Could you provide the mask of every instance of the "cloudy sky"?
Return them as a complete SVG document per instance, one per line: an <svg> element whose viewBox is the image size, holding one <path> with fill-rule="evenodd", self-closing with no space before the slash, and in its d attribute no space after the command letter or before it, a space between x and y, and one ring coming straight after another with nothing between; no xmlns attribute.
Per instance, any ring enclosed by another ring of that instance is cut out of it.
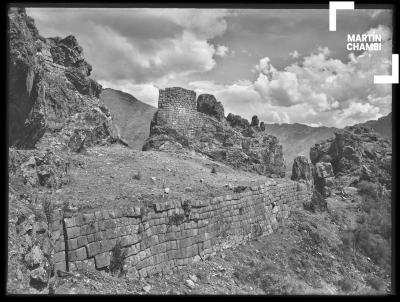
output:
<svg viewBox="0 0 400 302"><path fill-rule="evenodd" d="M226 116L229 111L249 119L255 114L263 121L270 123L302 123L314 126L322 125L340 127L381 117L391 112L391 84L373 84L373 76L391 74L392 32L392 14L390 10L358 10L337 12L337 32L329 32L328 9L173 9L117 8L28 8L27 13L34 18L40 33L46 37L74 35L83 47L86 60L93 65L92 76L104 86L124 91L149 104L157 106L159 88L178 86L194 90L198 93L212 93L224 104ZM352 53L346 50L347 34L380 33L383 39L382 51L360 52Z"/></svg>

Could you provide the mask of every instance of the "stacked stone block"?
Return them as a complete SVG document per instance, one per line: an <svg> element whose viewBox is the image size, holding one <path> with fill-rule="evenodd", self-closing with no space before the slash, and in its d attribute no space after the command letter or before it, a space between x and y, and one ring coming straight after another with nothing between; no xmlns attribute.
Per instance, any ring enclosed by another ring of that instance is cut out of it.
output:
<svg viewBox="0 0 400 302"><path fill-rule="evenodd" d="M67 260L65 252L66 248L65 247L65 229L63 223L63 216L61 211L54 211L52 217L52 222L50 228L52 236L51 237L54 244L54 250L53 259L54 267L55 271L60 270L67 270Z"/></svg>
<svg viewBox="0 0 400 302"><path fill-rule="evenodd" d="M157 119L157 125L168 125L168 127L173 129L186 132L190 130L195 123L197 116L197 108L196 93L193 91L178 87L174 87L170 88L167 88L163 90L159 89L159 97Z"/></svg>
<svg viewBox="0 0 400 302"><path fill-rule="evenodd" d="M206 200L193 200L171 201L153 204L151 208L125 206L121 208L112 210L101 210L90 213L77 214L63 220L65 227L65 251L68 261L67 266L69 270L84 269L88 270L103 269L109 266L113 249L119 241L125 253L125 260L130 273L143 277L158 273L167 274L188 264L206 258L223 247L226 240L232 240L239 243L246 239L272 233L288 218L291 209L297 205L309 200L311 196L309 191L301 191L303 187L292 181L282 180L271 180L264 184L252 187L247 191L213 198ZM64 268L59 264L60 269Z"/></svg>

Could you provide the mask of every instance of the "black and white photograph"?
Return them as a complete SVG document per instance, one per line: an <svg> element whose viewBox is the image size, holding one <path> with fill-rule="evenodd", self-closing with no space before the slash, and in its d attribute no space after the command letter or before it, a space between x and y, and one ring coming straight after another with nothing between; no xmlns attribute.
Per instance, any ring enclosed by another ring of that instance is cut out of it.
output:
<svg viewBox="0 0 400 302"><path fill-rule="evenodd" d="M394 296L394 220L392 192L392 100L399 81L399 62L396 44L399 6L392 4L361 5L356 1L327 1L318 6L222 3L187 4L157 3L93 4L9 3L7 9L7 77L6 81L8 186L6 218L6 295L206 295L283 296L289 295Z"/></svg>

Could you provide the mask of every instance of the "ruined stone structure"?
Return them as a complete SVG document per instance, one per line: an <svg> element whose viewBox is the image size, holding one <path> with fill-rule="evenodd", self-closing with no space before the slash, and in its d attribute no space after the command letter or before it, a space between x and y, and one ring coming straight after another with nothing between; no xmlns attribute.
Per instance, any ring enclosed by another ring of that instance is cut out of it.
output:
<svg viewBox="0 0 400 302"><path fill-rule="evenodd" d="M198 122L197 107L196 96L195 92L178 87L174 87L172 88L168 88L159 91L159 102L157 114L157 123L161 126L167 126L173 129L184 132L186 135L190 135L193 131L193 129Z"/></svg>
<svg viewBox="0 0 400 302"><path fill-rule="evenodd" d="M153 208L126 207L113 210L100 210L83 214L77 213L62 217L60 212L55 214L52 226L53 237L56 241L54 260L56 270L68 270L85 269L92 270L105 268L109 265L113 247L119 242L126 251L126 261L128 272L134 275L145 276L160 272L167 273L188 264L205 258L223 247L224 243L230 242L232 246L247 239L273 233L287 219L292 209L300 206L311 199L310 191L305 190L297 182L277 179L261 185L252 187L246 191L205 200L187 201L171 201L153 204Z"/></svg>
<svg viewBox="0 0 400 302"><path fill-rule="evenodd" d="M158 150L178 150L184 148L193 150L234 167L273 177L285 177L285 165L281 146L277 138L262 132L258 124L252 128L248 122L240 117L229 114L227 120L223 115L224 110L221 103L216 100L213 95L200 95L196 102L196 92L177 87L160 90L158 110L151 124L150 136L143 147L144 151L153 149ZM241 123L235 123L238 119Z"/></svg>

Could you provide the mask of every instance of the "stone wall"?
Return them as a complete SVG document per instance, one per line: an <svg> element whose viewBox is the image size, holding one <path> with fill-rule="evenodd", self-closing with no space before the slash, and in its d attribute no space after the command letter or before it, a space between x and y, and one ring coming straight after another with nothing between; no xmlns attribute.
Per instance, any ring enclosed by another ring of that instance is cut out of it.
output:
<svg viewBox="0 0 400 302"><path fill-rule="evenodd" d="M171 87L173 88L159 89L159 97L157 117L157 124L163 126L167 124L169 128L181 131L190 131L193 126L197 124L197 108L196 93L193 91L178 87Z"/></svg>
<svg viewBox="0 0 400 302"><path fill-rule="evenodd" d="M204 200L188 201L171 201L153 204L153 208L143 208L128 206L113 210L100 210L89 213L79 213L65 217L54 224L53 234L60 237L56 243L55 268L71 270L82 269L93 270L106 268L110 263L113 249L118 241L126 252L126 262L129 273L143 277L157 273L168 273L190 263L203 259L222 248L226 242L232 242L231 246L253 237L271 233L279 227L289 215L291 210L311 198L310 192L296 182L285 180L269 180L266 184L252 187L243 192Z"/></svg>

